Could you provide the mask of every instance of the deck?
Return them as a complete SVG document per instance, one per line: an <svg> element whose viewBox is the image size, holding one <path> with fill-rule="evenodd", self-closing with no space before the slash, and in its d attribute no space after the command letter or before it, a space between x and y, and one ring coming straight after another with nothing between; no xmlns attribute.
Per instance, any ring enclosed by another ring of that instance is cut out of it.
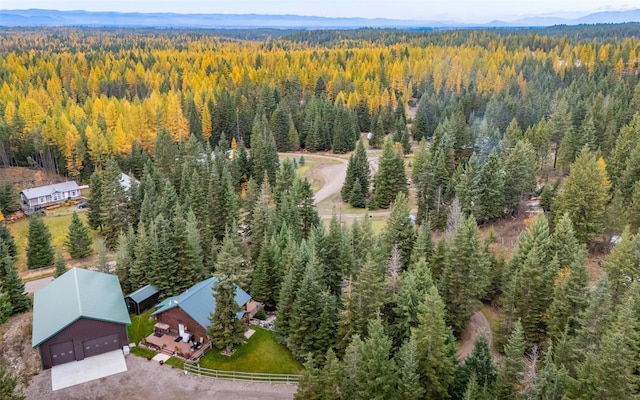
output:
<svg viewBox="0 0 640 400"><path fill-rule="evenodd" d="M155 347L160 352L170 355L176 355L186 359L191 359L196 353L200 353L195 349L191 348L194 343L187 343L182 340L176 341L180 336L169 334L153 333L145 338L146 344L153 348ZM202 348L207 345L205 344L200 347ZM199 338L195 339L199 341Z"/></svg>

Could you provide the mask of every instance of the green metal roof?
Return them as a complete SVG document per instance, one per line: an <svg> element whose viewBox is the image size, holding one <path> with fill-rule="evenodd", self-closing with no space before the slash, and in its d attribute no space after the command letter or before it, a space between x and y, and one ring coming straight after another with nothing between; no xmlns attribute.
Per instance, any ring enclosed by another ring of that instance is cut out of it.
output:
<svg viewBox="0 0 640 400"><path fill-rule="evenodd" d="M62 330L80 318L85 318L130 325L131 321L124 300L118 278L114 275L77 268L73 268L43 288L35 292L34 300L32 346L36 347Z"/></svg>
<svg viewBox="0 0 640 400"><path fill-rule="evenodd" d="M137 303L139 303L149 298L158 293L158 289L152 285L147 285L145 286L126 296L126 297L130 298Z"/></svg>

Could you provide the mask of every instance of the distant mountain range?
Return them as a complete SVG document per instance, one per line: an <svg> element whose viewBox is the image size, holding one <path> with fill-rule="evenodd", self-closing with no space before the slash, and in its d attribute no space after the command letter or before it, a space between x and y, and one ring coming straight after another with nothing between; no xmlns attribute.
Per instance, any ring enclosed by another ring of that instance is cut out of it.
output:
<svg viewBox="0 0 640 400"><path fill-rule="evenodd" d="M0 26L11 27L23 26L27 27L46 26L120 27L195 28L235 29L250 28L303 29L347 29L364 27L381 28L436 28L507 27L540 27L564 24L569 25L607 23L640 22L640 9L622 11L600 12L583 16L575 19L533 16L513 21L495 21L485 24L468 24L451 21L435 21L353 18L335 18L289 15L229 14L188 14L166 13L129 13L107 12L66 11L35 9L26 10L0 10Z"/></svg>

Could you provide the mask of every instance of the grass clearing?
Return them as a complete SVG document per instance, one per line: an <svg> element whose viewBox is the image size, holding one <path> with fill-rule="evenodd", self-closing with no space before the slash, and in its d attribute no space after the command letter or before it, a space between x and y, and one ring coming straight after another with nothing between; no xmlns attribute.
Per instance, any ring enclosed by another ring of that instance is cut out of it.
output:
<svg viewBox="0 0 640 400"><path fill-rule="evenodd" d="M141 348L136 346L137 347L132 347L130 350L131 354L133 354L139 357L147 358L151 358L158 354L154 351L146 349Z"/></svg>
<svg viewBox="0 0 640 400"><path fill-rule="evenodd" d="M153 309L147 311L140 315L130 315L131 321L131 325L127 329L130 342L136 343L137 344L152 333L155 322L154 318L151 315Z"/></svg>
<svg viewBox="0 0 640 400"><path fill-rule="evenodd" d="M165 364L178 369L184 369L184 361L183 361L180 359L174 357L170 357L165 363Z"/></svg>
<svg viewBox="0 0 640 400"><path fill-rule="evenodd" d="M205 368L228 371L281 374L300 374L303 369L302 365L294 358L287 348L276 341L272 331L267 330L256 327L251 327L256 331L245 344L236 347L235 353L229 357L220 354L220 350L214 348L208 351L200 360L200 365Z"/></svg>

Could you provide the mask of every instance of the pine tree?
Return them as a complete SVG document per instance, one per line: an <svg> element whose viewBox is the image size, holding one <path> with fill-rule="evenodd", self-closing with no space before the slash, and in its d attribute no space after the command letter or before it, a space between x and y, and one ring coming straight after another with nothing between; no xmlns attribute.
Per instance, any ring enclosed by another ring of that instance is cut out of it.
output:
<svg viewBox="0 0 640 400"><path fill-rule="evenodd" d="M292 261L291 265L285 274L278 294L278 298L276 320L274 331L276 337L280 343L286 343L288 337L291 331L290 325L292 317L292 310L298 287L302 279L305 267L302 254L306 254L306 248L301 248L299 252L293 253L299 258Z"/></svg>
<svg viewBox="0 0 640 400"><path fill-rule="evenodd" d="M340 362L332 349L329 349L324 358L325 361L324 366L320 375L320 389L317 394L324 400L338 400L343 398L342 388L344 384L344 366Z"/></svg>
<svg viewBox="0 0 640 400"><path fill-rule="evenodd" d="M130 273L133 264L135 260L135 239L136 237L133 229L130 225L127 233L121 232L119 236L116 254L116 261L115 272L119 279L121 287L124 293L130 293L137 289L139 289L131 284Z"/></svg>
<svg viewBox="0 0 640 400"><path fill-rule="evenodd" d="M27 311L31 308L31 300L25 292L25 287L23 282L19 275L12 258L5 252L0 252L5 254L2 260L0 260L0 264L3 268L2 274L1 291L7 295L8 301L11 306L11 315ZM0 246L0 250L4 250L4 246Z"/></svg>
<svg viewBox="0 0 640 400"><path fill-rule="evenodd" d="M16 386L17 388L17 381L7 366L3 365L0 368L0 398L8 400L24 400L25 397L17 393Z"/></svg>
<svg viewBox="0 0 640 400"><path fill-rule="evenodd" d="M265 304L266 309L274 309L276 305L277 294L279 291L280 275L279 277L280 255L281 250L275 239L267 240L265 238L262 242L261 249L256 264L252 278L251 290L251 294L253 298Z"/></svg>
<svg viewBox="0 0 640 400"><path fill-rule="evenodd" d="M482 222L502 217L504 204L504 172L501 167L498 155L494 148L489 155L488 159L482 167L478 180L479 193L478 194L479 209L477 219Z"/></svg>
<svg viewBox="0 0 640 400"><path fill-rule="evenodd" d="M438 286L448 310L447 317L455 334L461 334L470 316L479 309L480 301L485 294L490 282L489 267L489 262L481 247L478 228L473 216L468 216L455 232L450 248L447 253L446 262Z"/></svg>
<svg viewBox="0 0 640 400"><path fill-rule="evenodd" d="M110 273L110 266L108 262L108 251L105 244L105 240L99 239L96 244L98 257L98 261L97 270L106 273Z"/></svg>
<svg viewBox="0 0 640 400"><path fill-rule="evenodd" d="M394 359L396 361L398 372L398 387L397 398L405 400L418 400L423 398L424 394L424 390L420 384L420 378L418 370L417 347L414 337L410 337L400 348Z"/></svg>
<svg viewBox="0 0 640 400"><path fill-rule="evenodd" d="M480 206L481 208L480 193L480 181L481 168L479 160L475 152L473 153L464 168L460 164L456 171L457 183L455 189L456 197L459 201L463 213L467 215L471 214L480 219L481 215Z"/></svg>
<svg viewBox="0 0 640 400"><path fill-rule="evenodd" d="M474 341L474 347L472 352L464 363L464 367L470 376L474 375L479 387L491 390L497 376L497 372L492 360L492 356L488 341L484 332L480 332L476 337Z"/></svg>
<svg viewBox="0 0 640 400"><path fill-rule="evenodd" d="M366 198L370 184L370 173L369 164L362 140L359 140L357 144L355 153L351 155L347 168L346 177L341 190L341 193L343 200L349 202L352 206L357 207L351 200L354 190L354 188L359 182L360 186L360 192L362 192L362 198ZM365 203L358 200L358 204Z"/></svg>
<svg viewBox="0 0 640 400"><path fill-rule="evenodd" d="M422 386L425 390L425 398L434 399L448 399L448 390L454 379L455 367L455 351L451 352L452 343L448 338L450 334L444 320L445 314L444 304L435 287L431 287L420 304L418 317L419 323L418 327L412 330L413 339L416 343L420 377Z"/></svg>
<svg viewBox="0 0 640 400"><path fill-rule="evenodd" d="M640 235L632 235L629 226L626 226L618 241L610 253L606 258L605 263L605 267L611 288L611 294L614 302L619 303L622 299L630 284L635 281L640 277Z"/></svg>
<svg viewBox="0 0 640 400"><path fill-rule="evenodd" d="M544 354L543 359L543 364L538 373L533 388L531 397L534 399L547 399L551 400L555 399L560 400L566 398L565 395L569 382L569 378L566 370L562 366L558 367L553 360L553 346L550 342Z"/></svg>
<svg viewBox="0 0 640 400"><path fill-rule="evenodd" d="M4 243L7 252L14 260L17 256L17 248L15 244L14 240L8 227L1 223L0 224L0 243Z"/></svg>
<svg viewBox="0 0 640 400"><path fill-rule="evenodd" d="M366 199L365 194L363 191L362 186L359 180L356 180L351 192L349 195L348 200L349 204L356 208L366 208Z"/></svg>
<svg viewBox="0 0 640 400"><path fill-rule="evenodd" d="M388 208L395 197L398 193L404 193L406 196L408 192L406 185L406 177L404 167L404 161L401 154L398 154L394 149L392 138L387 138L384 143L382 154L379 160L379 167L378 172L374 180L374 190L373 199L374 203L377 207Z"/></svg>
<svg viewBox="0 0 640 400"><path fill-rule="evenodd" d="M54 273L54 278L56 278L64 274L67 270L66 266L66 262L63 255L61 250L57 249L55 256L54 265L55 266Z"/></svg>
<svg viewBox="0 0 640 400"><path fill-rule="evenodd" d="M225 276L241 288L250 288L250 266L245 258L247 253L245 245L240 237L236 226L232 226L227 231L216 259L216 274L220 274Z"/></svg>
<svg viewBox="0 0 640 400"><path fill-rule="evenodd" d="M396 390L397 378L395 361L390 358L391 344L391 340L384 332L384 327L382 321L379 316L370 322L368 327L369 335L365 340L355 342L355 351L357 355L357 362L355 370L355 382L351 383L356 387L352 398L367 399L391 399L396 398L397 394Z"/></svg>
<svg viewBox="0 0 640 400"><path fill-rule="evenodd" d="M69 228L65 245L70 256L74 259L82 258L86 257L92 253L92 240L89 229L82 221L75 211L72 216L72 220Z"/></svg>
<svg viewBox="0 0 640 400"><path fill-rule="evenodd" d="M558 216L567 213L573 224L576 236L580 242L588 244L596 234L602 231L606 205L609 199L609 193L610 185L602 158L598 159L585 146L571 166L571 172L557 198L557 204Z"/></svg>
<svg viewBox="0 0 640 400"><path fill-rule="evenodd" d="M307 357L302 375L298 383L298 387L294 397L295 400L319 400L323 399L322 394L323 388L320 376L321 371L317 367L312 354L308 354Z"/></svg>
<svg viewBox="0 0 640 400"><path fill-rule="evenodd" d="M405 270L408 266L411 259L411 255L415 239L415 233L413 225L410 218L410 209L406 195L400 191L396 197L392 207L391 214L383 231L382 238L385 248L387 254L390 254L393 247L397 246L400 251L401 263Z"/></svg>
<svg viewBox="0 0 640 400"><path fill-rule="evenodd" d="M102 213L101 218L103 222L103 234L107 249L115 249L117 245L118 235L122 232L126 231L129 219L127 211L128 205L128 200L127 195L120 181L121 172L115 159L110 159L107 163L105 171L102 180L102 196L101 209Z"/></svg>
<svg viewBox="0 0 640 400"><path fill-rule="evenodd" d="M526 197L535 191L536 185L536 158L534 149L529 142L523 140L519 140L508 154L504 162L503 168L504 172L504 205L508 208L513 211L517 210L520 200Z"/></svg>
<svg viewBox="0 0 640 400"><path fill-rule="evenodd" d="M525 368L524 358L525 346L523 330L520 321L516 321L507 343L504 348L505 356L503 366L498 372L496 383L496 397L503 399L517 399L522 388L522 384Z"/></svg>
<svg viewBox="0 0 640 400"><path fill-rule="evenodd" d="M427 265L430 263L434 252L434 245L432 240L431 223L427 220L420 224L418 230L411 256L411 265L415 265L420 259L424 259Z"/></svg>
<svg viewBox="0 0 640 400"><path fill-rule="evenodd" d="M48 228L40 216L34 213L29 219L27 254L27 264L29 269L35 269L45 267L52 265L54 256L52 247L51 246L51 235Z"/></svg>
<svg viewBox="0 0 640 400"><path fill-rule="evenodd" d="M238 313L242 310L235 300L235 294L236 290L235 286L231 280L225 276L220 275L217 281L212 288L212 294L215 299L216 308L209 318L211 324L207 329L207 333L213 346L224 350L226 354L230 354L234 345L242 343L244 339L244 334L245 328L243 320L238 318Z"/></svg>
<svg viewBox="0 0 640 400"><path fill-rule="evenodd" d="M12 306L9 298L7 294L2 289L0 285L0 324L4 324L11 316L12 312ZM2 385L0 382L0 388Z"/></svg>
<svg viewBox="0 0 640 400"><path fill-rule="evenodd" d="M90 193L87 202L87 207L88 211L87 213L88 225L94 230L99 228L102 229L103 222L102 217L103 190L102 187L102 176L96 171L92 173L90 181Z"/></svg>

